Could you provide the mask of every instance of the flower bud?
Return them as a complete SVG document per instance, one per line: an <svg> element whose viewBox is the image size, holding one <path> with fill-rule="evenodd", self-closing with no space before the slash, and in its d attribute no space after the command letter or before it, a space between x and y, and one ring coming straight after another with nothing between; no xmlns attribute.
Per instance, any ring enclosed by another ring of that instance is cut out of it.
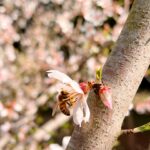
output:
<svg viewBox="0 0 150 150"><path fill-rule="evenodd" d="M112 97L110 88L107 86L104 85L100 87L99 91L99 95L104 105L110 109L112 109Z"/></svg>
<svg viewBox="0 0 150 150"><path fill-rule="evenodd" d="M82 83L79 83L80 87L84 93L85 94L87 94L89 91L88 83L84 82L80 82Z"/></svg>

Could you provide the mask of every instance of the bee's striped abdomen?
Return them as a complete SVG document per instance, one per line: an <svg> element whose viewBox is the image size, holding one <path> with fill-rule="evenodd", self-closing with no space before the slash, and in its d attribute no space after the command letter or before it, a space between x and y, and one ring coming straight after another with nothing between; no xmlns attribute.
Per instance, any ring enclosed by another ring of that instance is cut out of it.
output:
<svg viewBox="0 0 150 150"><path fill-rule="evenodd" d="M66 105L66 103L62 101L61 103L60 101L59 107L62 113L63 113L68 116L70 115L70 112Z"/></svg>
<svg viewBox="0 0 150 150"><path fill-rule="evenodd" d="M68 92L64 91L61 91L60 95L58 97L59 103L59 107L62 113L63 113L68 116L70 115L69 107L72 107L75 102L76 102L76 98L72 97L76 94L73 95L72 93L71 96Z"/></svg>

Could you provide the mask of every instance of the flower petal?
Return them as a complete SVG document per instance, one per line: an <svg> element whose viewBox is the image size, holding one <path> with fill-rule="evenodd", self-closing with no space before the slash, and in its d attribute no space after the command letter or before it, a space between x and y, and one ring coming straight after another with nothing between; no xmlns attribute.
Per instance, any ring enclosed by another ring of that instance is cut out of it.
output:
<svg viewBox="0 0 150 150"><path fill-rule="evenodd" d="M112 109L112 98L110 93L108 92L103 92L105 93L101 93L100 96L102 101L104 105L110 109Z"/></svg>
<svg viewBox="0 0 150 150"><path fill-rule="evenodd" d="M78 100L75 104L73 111L73 120L75 124L80 126L81 128L81 124L82 122L84 117L83 116L83 108L80 100Z"/></svg>
<svg viewBox="0 0 150 150"><path fill-rule="evenodd" d="M99 90L99 95L103 103L107 108L112 109L112 95L110 87L106 86L107 85L102 85Z"/></svg>
<svg viewBox="0 0 150 150"><path fill-rule="evenodd" d="M70 84L75 91L81 94L84 94L78 83L73 80L72 81Z"/></svg>
<svg viewBox="0 0 150 150"><path fill-rule="evenodd" d="M87 94L89 90L88 83L84 82L80 82L79 85L80 87L84 93L85 94Z"/></svg>
<svg viewBox="0 0 150 150"><path fill-rule="evenodd" d="M63 73L59 71L55 70L49 70L48 72L47 70L48 76L48 77L57 79L58 80L64 83L68 83L73 81L72 80L70 77Z"/></svg>
<svg viewBox="0 0 150 150"><path fill-rule="evenodd" d="M56 79L66 84L68 84L77 92L83 94L83 92L78 83L71 79L70 77L63 73L57 70L51 70L47 71L48 73L48 77Z"/></svg>
<svg viewBox="0 0 150 150"><path fill-rule="evenodd" d="M80 101L82 101L83 110L85 114L84 119L85 122L89 122L90 116L90 112L87 102L85 98L84 98Z"/></svg>

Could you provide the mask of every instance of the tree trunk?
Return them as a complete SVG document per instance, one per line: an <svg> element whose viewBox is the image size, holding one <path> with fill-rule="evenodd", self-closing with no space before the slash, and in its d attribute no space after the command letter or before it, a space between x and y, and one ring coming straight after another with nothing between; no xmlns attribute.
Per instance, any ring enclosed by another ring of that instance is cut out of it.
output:
<svg viewBox="0 0 150 150"><path fill-rule="evenodd" d="M120 132L122 123L129 106L131 103L136 92L147 69L149 65L150 61L150 0L135 0L132 7L130 14L118 40L114 48L103 69L103 82L107 85L112 88L113 104L113 110L110 110L104 107L98 97L91 91L88 98L88 102L91 112L91 117L90 122L86 124L82 124L82 127L80 128L76 126L73 132L72 137L66 150L109 150L111 149L118 134Z"/></svg>

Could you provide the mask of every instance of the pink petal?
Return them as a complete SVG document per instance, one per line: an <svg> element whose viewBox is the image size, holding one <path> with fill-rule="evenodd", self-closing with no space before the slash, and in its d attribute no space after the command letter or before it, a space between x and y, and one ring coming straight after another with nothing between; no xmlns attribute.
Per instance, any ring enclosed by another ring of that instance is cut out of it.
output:
<svg viewBox="0 0 150 150"><path fill-rule="evenodd" d="M112 98L111 93L107 92L105 92L102 94L101 92L100 97L104 105L110 109L112 109Z"/></svg>
<svg viewBox="0 0 150 150"><path fill-rule="evenodd" d="M85 94L87 94L89 90L88 85L89 84L85 82L81 82L80 84L79 82L80 87L84 93Z"/></svg>

